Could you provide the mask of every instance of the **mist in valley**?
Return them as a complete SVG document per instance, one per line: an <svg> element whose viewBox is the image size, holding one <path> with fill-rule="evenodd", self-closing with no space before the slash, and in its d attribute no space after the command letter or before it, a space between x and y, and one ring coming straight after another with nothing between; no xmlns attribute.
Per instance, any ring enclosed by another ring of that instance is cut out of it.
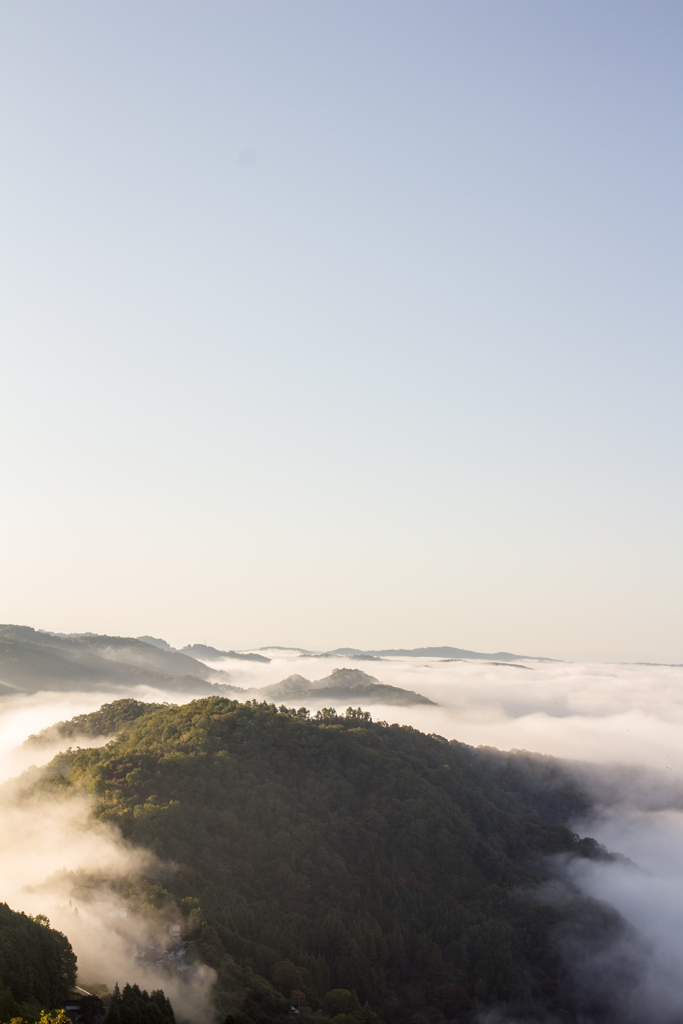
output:
<svg viewBox="0 0 683 1024"><path fill-rule="evenodd" d="M2 612L0 630L0 903L48 919L72 941L82 985L163 987L183 1024L279 1024L307 976L321 1008L327 981L357 979L392 1024L461 1024L491 1002L478 1024L515 1024L498 1005L521 1006L532 991L577 1024L683 1024L683 667L681 651L681 305L683 5L666 3L431 2L99 3L1 0L3 108L3 390ZM563 936L563 956L595 1011L571 1002L546 910L580 894L619 912L627 926L603 949ZM144 967L135 950L165 944L177 926L201 953L186 975ZM124 699L167 707L107 757L101 750L137 718L78 720ZM301 954L299 988L277 986L271 955ZM376 646L451 641L494 652L497 644L532 656ZM220 700L192 714L185 705L212 698L269 705L232 714ZM252 1018L242 1013L249 971L261 985ZM527 929L516 897L547 902ZM268 811L241 781L259 771ZM285 738L289 776L275 756L271 728ZM345 751L379 771L346 775ZM359 1009L335 1024L383 1024ZM211 734L217 766L210 777L201 741ZM316 649L249 646L292 638ZM431 735L368 726L364 715ZM423 800L400 797L402 771ZM433 850L452 811L443 860ZM360 801L369 778L379 807ZM365 928L370 894L381 908ZM437 991L462 986L464 1003ZM326 776L310 751L329 757Z"/></svg>
<svg viewBox="0 0 683 1024"><path fill-rule="evenodd" d="M185 914L175 906L138 908L139 901L122 896L122 889L142 874L162 878L175 869L173 864L163 864L148 852L126 844L115 828L91 819L92 801L81 796L62 801L37 795L28 800L16 799L36 774L34 769L48 763L57 753L69 748L102 746L111 736L73 736L67 740L31 743L27 739L57 722L96 710L104 702L122 697L121 690L113 687L111 693L80 690L56 693L48 691L0 698L0 899L15 910L46 915L52 926L66 934L78 958L78 983L85 986L104 985L111 992L115 984L136 983L143 989L163 988L179 1017L203 1024L215 1019L210 996L216 972L204 964L195 965L187 978L148 969L135 958L136 950L156 944L168 945L172 924L186 925ZM152 702L160 694L145 687L135 687L135 698Z"/></svg>
<svg viewBox="0 0 683 1024"><path fill-rule="evenodd" d="M677 1024L683 1017L683 671L683 666L556 662L528 660L496 665L478 661L445 662L439 659L387 659L380 662L352 662L342 659L291 658L279 658L267 666L241 666L240 685L256 684L293 671L312 677L311 666L325 666L325 673L337 666L354 664L385 682L420 692L440 705L407 707L371 706L372 717L408 725L471 745L532 751L562 759L564 772L593 805L591 815L566 822L580 835L588 835L632 862L577 860L557 867L582 893L610 903L634 929L633 957L638 970L627 1004L622 1007L623 1020L646 1024ZM614 951L614 959L601 965L599 985L618 988L624 949ZM586 974L586 964L577 959L577 984Z"/></svg>
<svg viewBox="0 0 683 1024"><path fill-rule="evenodd" d="M669 1024L683 1015L683 939L683 766L678 758L683 746L683 669L676 666L570 663L529 660L498 664L430 658L390 658L366 661L344 657L313 657L268 650L269 662L206 662L244 691L244 699L259 699L260 691L294 675L316 683L338 669L352 669L371 675L375 680L429 697L434 704L407 706L359 703L377 720L396 722L473 746L528 750L562 759L562 770L590 803L590 814L566 824L629 859L612 861L574 861L558 866L559 873L582 892L614 905L635 931L639 977L630 1003L638 1021ZM168 907L165 913L139 914L116 892L116 882L143 869L173 870L173 865L153 864L149 854L129 847L112 828L90 821L88 800L15 802L14 795L25 770L47 763L60 749L102 745L109 737L77 736L45 742L26 742L29 736L125 695L147 702L169 701L169 694L145 685L122 690L119 684L107 692L88 692L87 688L6 696L0 700L0 767L4 781L0 797L0 898L14 908L45 915L70 938L78 957L82 983L137 981L143 987L162 985L179 1013L197 1020L210 1019L211 969L202 966L189 983L156 976L134 962L134 948L163 938L170 922L183 917L178 908ZM176 693L173 704L196 699L193 694ZM601 985L607 983L614 966L605 965ZM322 705L314 700L307 703L313 713Z"/></svg>

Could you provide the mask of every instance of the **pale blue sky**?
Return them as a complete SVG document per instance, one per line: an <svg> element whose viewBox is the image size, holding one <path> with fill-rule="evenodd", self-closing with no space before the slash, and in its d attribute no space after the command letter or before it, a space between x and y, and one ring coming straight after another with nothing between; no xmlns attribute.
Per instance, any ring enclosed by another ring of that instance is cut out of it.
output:
<svg viewBox="0 0 683 1024"><path fill-rule="evenodd" d="M681 446L683 4L677 3L383 0L226 2L0 0L2 123L3 538L0 619L55 629L139 633L237 646L278 643L323 647L443 644L564 656L683 661Z"/></svg>

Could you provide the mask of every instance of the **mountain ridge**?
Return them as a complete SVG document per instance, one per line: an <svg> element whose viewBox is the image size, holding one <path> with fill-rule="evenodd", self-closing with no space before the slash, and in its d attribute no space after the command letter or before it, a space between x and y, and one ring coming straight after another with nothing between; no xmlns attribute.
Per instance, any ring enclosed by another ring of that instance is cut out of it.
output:
<svg viewBox="0 0 683 1024"><path fill-rule="evenodd" d="M31 627L6 624L0 626L0 679L3 685L2 692L37 692L44 689L62 691L77 689L98 690L145 685L170 693L192 693L200 695L245 693L243 688L234 686L228 673L209 668L201 662L179 652L166 651L135 638L88 634L67 637L36 630Z"/></svg>
<svg viewBox="0 0 683 1024"><path fill-rule="evenodd" d="M68 636L16 625L0 625L0 697L19 692L31 693L46 690L68 691L81 688L89 691L123 689L145 685L167 694L184 694L200 697L219 693L225 696L270 698L279 694L278 683L265 688L236 686L227 672L207 666L200 658L233 657L244 662L267 664L271 660L256 653L222 652L204 645L189 645L182 651L175 651L162 639L151 637L144 638L120 637L88 633ZM328 677L313 684L300 675L300 690L288 699L349 701L358 700L371 704L383 703L401 705L434 703L421 694L386 684L358 670L338 668Z"/></svg>
<svg viewBox="0 0 683 1024"><path fill-rule="evenodd" d="M350 708L344 716L323 708L313 718L308 711L212 697L177 706L122 700L53 727L63 738L119 732L106 747L64 751L42 769L30 769L16 781L19 798L61 800L87 793L94 802L94 817L120 829L127 842L155 852L160 872L114 883L119 900L134 913L144 904L184 920L183 936L193 963L198 957L217 971L216 1011L240 1024L285 1024L295 1004L309 1024L468 1024L508 1020L538 1024L624 1024L629 1020L629 997L645 971L646 951L613 907L578 895L561 865L575 857L634 864L565 827L601 804L602 793L591 788L590 765L528 752L475 748L406 726L373 723L369 714ZM608 787L624 785L617 770L605 780ZM642 780L642 795L651 800L652 778Z"/></svg>
<svg viewBox="0 0 683 1024"><path fill-rule="evenodd" d="M361 700L364 704L421 705L427 704L437 706L435 702L419 693L379 682L376 678L358 669L336 668L328 677L312 682L297 673L278 683L259 689L256 693L270 699L277 698L293 700L299 699L321 701L327 700L346 701Z"/></svg>
<svg viewBox="0 0 683 1024"><path fill-rule="evenodd" d="M498 652L490 654L466 650L448 646L408 649L365 650L350 648L340 648L327 652L331 655L337 655L383 657L432 657L471 660L496 660L501 661L532 660L544 662L552 662L557 660L545 657L513 654L509 652Z"/></svg>
<svg viewBox="0 0 683 1024"><path fill-rule="evenodd" d="M533 1021L554 1017L589 1024L620 1019L618 1013L606 1016L576 983L561 953L565 935L607 971L611 946L623 939L625 924L611 908L555 887L548 903L533 896L537 886L552 878L552 857L607 856L597 844L541 817L479 768L471 748L404 726L373 723L367 713L318 714L212 697L149 711L104 747L67 752L25 776L24 796L64 799L88 792L94 801L94 817L120 829L127 842L146 848L174 866L172 873L125 882L131 900L136 893L189 909L184 935L218 974L217 1009L247 1024L282 1021L290 1011L292 989L299 991L307 1014L329 1004L332 991L355 992L368 1009L352 1004L343 1024L370 1024L378 1013L388 1024L472 1023L490 1010ZM279 1004L270 993L278 985L286 1000Z"/></svg>

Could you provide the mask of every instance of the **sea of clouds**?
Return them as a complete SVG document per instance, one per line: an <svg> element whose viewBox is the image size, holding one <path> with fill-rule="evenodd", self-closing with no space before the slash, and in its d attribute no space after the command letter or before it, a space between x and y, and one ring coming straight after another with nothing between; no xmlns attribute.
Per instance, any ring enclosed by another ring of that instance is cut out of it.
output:
<svg viewBox="0 0 683 1024"><path fill-rule="evenodd" d="M679 1024L683 1019L683 666L526 661L498 664L476 661L444 661L440 659L393 658L379 662L277 657L267 666L246 666L239 669L238 685L265 685L295 671L312 680L323 678L335 667L358 667L383 682L419 692L439 704L408 707L370 706L374 718L409 725L469 744L535 751L575 762L567 767L595 800L595 810L588 820L570 823L580 835L590 835L633 863L575 860L564 868L580 892L612 904L633 928L632 958L638 965L638 975L620 1012L620 1024ZM621 949L597 971L602 985L619 984L617 962L628 952Z"/></svg>
<svg viewBox="0 0 683 1024"><path fill-rule="evenodd" d="M503 749L522 748L560 756L601 762L620 761L651 766L683 773L683 667L526 661L496 664L479 661L449 661L427 658L387 658L380 662L330 658L288 657L278 656L269 664L224 662L237 686L262 687L297 672L310 680L323 679L336 667L353 667L374 676L378 681L420 692L440 706L415 706L406 708L371 706L373 717L396 721L473 745L491 745Z"/></svg>
<svg viewBox="0 0 683 1024"><path fill-rule="evenodd" d="M365 705L375 719L406 724L469 744L535 751L578 762L573 769L595 796L596 809L588 821L571 823L577 833L591 835L634 863L578 861L566 867L572 881L584 893L611 903L632 926L637 937L642 974L629 1011L640 1024L678 1024L683 1018L683 666L524 661L498 664L479 661L446 661L430 658L388 658L378 662L333 658L313 658L272 650L270 664L229 661L211 664L230 672L233 684L254 692L297 672L311 681L326 678L335 667L356 668L386 683L416 691L432 699L435 705ZM70 937L78 956L83 982L136 980L150 988L160 984L170 993L176 1007L198 1021L210 1017L206 996L211 983L210 971L199 975L190 999L187 987L136 973L132 966L132 947L153 937L149 918L111 916L118 905L114 892L96 884L87 899L73 899L73 877L112 878L140 868L147 855L127 847L113 829L89 827L87 801L63 807L44 803L20 810L11 801L11 784L0 799L0 898L16 909L45 913ZM7 779L53 756L58 747L22 748L28 734L124 695L113 687L111 694L79 692L7 696L0 700L0 778ZM167 695L139 686L128 693L142 700L167 700ZM320 703L306 701L313 712Z"/></svg>

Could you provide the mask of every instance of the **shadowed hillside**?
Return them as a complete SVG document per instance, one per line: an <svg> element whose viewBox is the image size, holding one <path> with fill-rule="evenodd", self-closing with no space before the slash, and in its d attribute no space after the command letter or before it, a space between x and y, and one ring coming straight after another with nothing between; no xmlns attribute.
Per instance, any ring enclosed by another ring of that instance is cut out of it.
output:
<svg viewBox="0 0 683 1024"><path fill-rule="evenodd" d="M65 637L42 632L25 626L1 625L0 630L0 694L19 691L31 693L43 690L66 691L76 689L97 690L144 685L172 693L208 695L218 692L234 695L245 692L240 688L231 686L229 673L210 669L200 661L179 652L167 651L135 638L85 635Z"/></svg>
<svg viewBox="0 0 683 1024"><path fill-rule="evenodd" d="M291 676L277 684L266 687L258 691L258 695L270 699L301 700L331 702L361 701L365 705L381 704L403 706L422 704L435 705L433 701L418 693L379 682L376 678L358 669L337 668L328 676L312 683L299 674Z"/></svg>
<svg viewBox="0 0 683 1024"><path fill-rule="evenodd" d="M255 653L225 652L199 644L188 646L182 651L173 650L165 641L152 637L139 638L102 636L90 634L67 636L43 632L26 626L4 625L0 627L0 696L19 692L32 693L43 690L110 690L145 685L170 694L206 696L218 693L228 697L256 695L287 700L332 701L343 702L360 701L369 705L382 703L396 705L433 704L428 698L414 692L381 683L373 677L354 669L336 669L329 677L311 683L300 675L259 690L254 687L247 689L232 685L228 672L210 668L199 659L229 659L267 664L270 659ZM292 689L291 682L298 679L298 688Z"/></svg>
<svg viewBox="0 0 683 1024"><path fill-rule="evenodd" d="M46 917L33 918L10 909L6 903L0 903L0 1021L20 1016L37 1017L40 1010L63 1006L76 979L76 958L66 936L50 927Z"/></svg>
<svg viewBox="0 0 683 1024"><path fill-rule="evenodd" d="M249 1021L277 1020L287 1011L293 989L301 992L305 1007L322 1008L334 989L356 992L360 1001L342 1024L362 1024L361 1004L366 1002L387 1021L471 1021L479 1010L496 1004L536 1020L546 1012L563 1013L565 1020L609 1020L599 998L576 988L559 948L569 937L597 957L625 928L615 911L560 888L548 904L530 897L548 873L549 856L593 855L597 848L536 814L479 768L470 750L413 729L370 722L368 714L350 709L344 719L322 710L313 721L306 712L214 697L149 711L105 747L62 755L32 782L31 790L64 797L86 790L96 799L96 816L119 826L127 838L177 865L171 875L150 880L159 900L174 900L188 915L187 933L201 957L219 972L218 1004L222 1012L243 1013ZM274 996L278 990L288 998L280 1004Z"/></svg>

